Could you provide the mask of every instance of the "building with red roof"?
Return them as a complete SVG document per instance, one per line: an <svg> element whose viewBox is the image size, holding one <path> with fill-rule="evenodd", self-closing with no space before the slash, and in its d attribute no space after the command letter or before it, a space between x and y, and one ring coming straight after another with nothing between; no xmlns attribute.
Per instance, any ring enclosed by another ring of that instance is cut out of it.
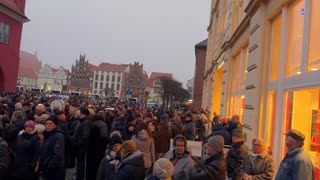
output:
<svg viewBox="0 0 320 180"><path fill-rule="evenodd" d="M7 92L15 92L16 88L17 81L19 69L19 55L23 23L30 21L25 15L25 10L26 0L0 0L0 92L4 91Z"/></svg>
<svg viewBox="0 0 320 180"><path fill-rule="evenodd" d="M38 73L41 68L41 63L36 54L37 53L33 54L23 51L20 51L20 53L19 57L20 57L18 74L17 85L19 86L23 86L24 88L35 87L36 87L37 83Z"/></svg>
<svg viewBox="0 0 320 180"><path fill-rule="evenodd" d="M102 63L96 67L94 73L93 86L92 90L93 94L98 94L103 96L107 96L114 97L114 96L119 97L121 93L122 87L123 75L124 71L130 66L127 64L118 64Z"/></svg>
<svg viewBox="0 0 320 180"><path fill-rule="evenodd" d="M147 88L149 101L159 102L163 99L160 96L159 92L158 94L157 92L161 85L161 83L160 81L162 78L173 79L173 77L172 73L154 72L152 72L149 79L148 78Z"/></svg>

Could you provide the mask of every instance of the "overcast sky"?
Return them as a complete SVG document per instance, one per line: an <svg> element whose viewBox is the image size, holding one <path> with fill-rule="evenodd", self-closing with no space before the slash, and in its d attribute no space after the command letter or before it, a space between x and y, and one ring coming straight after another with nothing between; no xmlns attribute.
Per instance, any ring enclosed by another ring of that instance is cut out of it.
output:
<svg viewBox="0 0 320 180"><path fill-rule="evenodd" d="M90 63L97 65L103 62L119 64L123 63L132 63L137 60L144 65L144 68L150 77L151 72L164 72L173 73L174 78L185 84L187 80L192 78L194 74L195 60L194 45L208 37L206 29L208 25L210 8L210 0L27 0L26 11L26 15L31 21L24 25L22 38L21 49L31 53L37 52L38 56L44 64L48 64L54 67L63 66L69 69L76 59L78 59L80 54L85 54Z"/></svg>

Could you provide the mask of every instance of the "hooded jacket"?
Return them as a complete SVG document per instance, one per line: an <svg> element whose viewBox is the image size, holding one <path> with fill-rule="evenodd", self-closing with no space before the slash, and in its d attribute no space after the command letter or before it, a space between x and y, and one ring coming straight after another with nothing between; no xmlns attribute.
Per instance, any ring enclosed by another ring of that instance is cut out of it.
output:
<svg viewBox="0 0 320 180"><path fill-rule="evenodd" d="M173 180L187 180L189 179L189 175L190 169L194 167L194 165L195 165L193 160L191 157L191 152L187 149L183 155L178 155L176 154L174 149L170 150L169 150L164 157L172 162L174 166L174 171L172 177Z"/></svg>
<svg viewBox="0 0 320 180"><path fill-rule="evenodd" d="M145 168L150 168L155 161L155 148L153 138L150 138L147 132L145 131L140 131L137 136L135 135L133 135L132 139L137 145L137 149L143 153L143 157L145 166Z"/></svg>

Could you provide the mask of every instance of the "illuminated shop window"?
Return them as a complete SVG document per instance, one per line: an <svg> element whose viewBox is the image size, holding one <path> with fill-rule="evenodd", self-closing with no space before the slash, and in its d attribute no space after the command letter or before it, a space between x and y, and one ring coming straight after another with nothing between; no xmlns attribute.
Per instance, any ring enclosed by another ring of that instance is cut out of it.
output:
<svg viewBox="0 0 320 180"><path fill-rule="evenodd" d="M281 16L279 15L278 17L274 19L272 23L271 40L270 47L271 49L270 64L271 62L270 66L269 79L270 81L274 81L278 79L278 65L279 61L280 43L280 39L281 21Z"/></svg>
<svg viewBox="0 0 320 180"><path fill-rule="evenodd" d="M303 0L299 0L294 3L289 7L290 11L289 30L288 52L287 57L287 70L286 74L288 78L289 77L296 75L301 74L301 70L302 50L303 33L304 29L304 15L305 1Z"/></svg>
<svg viewBox="0 0 320 180"><path fill-rule="evenodd" d="M285 130L290 129L295 129L300 131L304 134L306 138L304 144L304 148L311 158L315 167L319 169L320 167L320 87L315 89L308 89L296 91L291 91L286 93L286 104L285 108L286 118L286 126Z"/></svg>
<svg viewBox="0 0 320 180"><path fill-rule="evenodd" d="M320 1L318 0L312 0L311 3L311 16L310 23L309 40L309 44L308 63L308 67L307 65L308 71L316 71L320 69L320 42L319 44L320 36L320 20L319 22L320 13L319 9L320 5Z"/></svg>

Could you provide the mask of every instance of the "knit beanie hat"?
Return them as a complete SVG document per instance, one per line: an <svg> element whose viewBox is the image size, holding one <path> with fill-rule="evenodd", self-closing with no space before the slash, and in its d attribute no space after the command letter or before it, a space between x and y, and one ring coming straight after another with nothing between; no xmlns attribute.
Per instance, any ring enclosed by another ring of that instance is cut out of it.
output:
<svg viewBox="0 0 320 180"><path fill-rule="evenodd" d="M166 180L171 179L171 177L174 171L174 167L171 162L167 159L163 158L159 158L154 164L153 171L153 175L157 177L161 180Z"/></svg>
<svg viewBox="0 0 320 180"><path fill-rule="evenodd" d="M24 127L28 126L34 128L35 128L35 124L36 125L34 121L30 120L29 120L25 122Z"/></svg>
<svg viewBox="0 0 320 180"><path fill-rule="evenodd" d="M218 135L215 135L211 137L208 140L208 145L215 149L218 152L222 152L224 147L224 138L222 136Z"/></svg>
<svg viewBox="0 0 320 180"><path fill-rule="evenodd" d="M59 121L57 117L52 115L53 116L51 116L45 121L47 122L48 121L52 121L57 127L59 123Z"/></svg>
<svg viewBox="0 0 320 180"><path fill-rule="evenodd" d="M133 153L137 151L137 146L135 142L131 140L126 140L128 141L124 141L121 148L121 155L122 157L126 157L128 154Z"/></svg>
<svg viewBox="0 0 320 180"><path fill-rule="evenodd" d="M112 146L116 144L122 144L123 141L122 141L121 137L117 135L112 135L114 136L111 136L109 145L110 144Z"/></svg>

